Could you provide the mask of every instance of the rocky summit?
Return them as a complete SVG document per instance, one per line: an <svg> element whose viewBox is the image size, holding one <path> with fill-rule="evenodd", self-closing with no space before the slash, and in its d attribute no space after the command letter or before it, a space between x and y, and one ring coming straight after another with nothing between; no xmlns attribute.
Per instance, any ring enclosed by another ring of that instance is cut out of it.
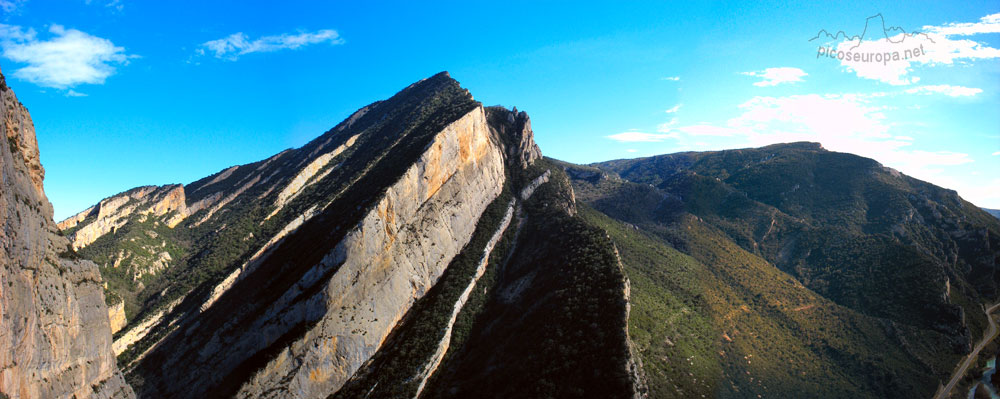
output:
<svg viewBox="0 0 1000 399"><path fill-rule="evenodd" d="M997 302L1000 221L949 191L909 177L867 158L828 151L814 143L792 143L753 149L676 154L579 166L541 156L527 112L480 104L445 71L408 86L390 98L370 104L305 145L250 164L232 166L189 184L138 187L109 197L56 225L42 189L43 174L29 116L4 84L3 147L1 324L0 391L8 397L273 398L452 398L925 397L932 396L993 326L983 305Z"/></svg>

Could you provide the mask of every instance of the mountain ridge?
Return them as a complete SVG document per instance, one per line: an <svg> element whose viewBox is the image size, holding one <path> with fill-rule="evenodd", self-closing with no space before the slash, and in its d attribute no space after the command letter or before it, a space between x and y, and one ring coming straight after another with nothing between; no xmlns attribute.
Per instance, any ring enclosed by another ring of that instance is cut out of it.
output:
<svg viewBox="0 0 1000 399"><path fill-rule="evenodd" d="M578 166L541 156L527 112L480 104L445 72L406 87L393 97L367 105L309 143L256 162L226 168L186 185L144 186L112 196L59 224L81 255L99 264L112 310L124 308L125 325L111 345L127 379L140 397L578 397L652 397L801 395L845 397L908 397L929 395L987 325L979 305L996 298L1000 223L953 192L909 177L868 158L825 150L820 143L803 142L711 152L688 152Z"/></svg>
<svg viewBox="0 0 1000 399"><path fill-rule="evenodd" d="M495 217L486 223L485 209L508 209L517 231L539 223L560 225L573 222L573 192L562 172L544 166L526 112L480 105L445 72L410 85L389 99L372 103L305 145L250 164L230 167L186 185L138 188L110 198L63 223L66 235L76 237L89 226L105 226L78 249L83 256L96 260L110 277L109 301L124 300L128 325L116 334L114 349L130 383L141 397L164 395L172 397L302 395L315 398L336 391L375 354L415 364L388 336L412 329L406 320L423 319L428 311L435 335L449 324L459 325L454 345L440 344L435 368L425 362L423 384L401 386L412 394L440 395L440 374L453 370L450 352L463 350L470 314L488 311L481 295L469 291L462 300L455 296L463 290L434 288L442 277L453 287L470 287L466 276L491 275L511 262L486 262L471 268L475 245L484 257L514 246L512 233ZM600 364L619 375L610 396L630 396L633 389L624 369L627 362L626 337L617 336L621 345L610 351L588 340L589 352L615 354ZM606 259L598 266L609 284L623 284L624 278L616 265ZM605 313L625 315L621 289L612 290ZM510 385L520 390L540 389L539 382L558 381L574 376L561 372L528 384ZM619 326L592 323L583 329L624 332L625 316L619 316ZM536 314L529 302L515 302L520 314ZM497 252L485 249L487 232L496 237ZM557 300L564 301L598 287L587 283L576 288L582 292ZM506 378L533 379L522 370L510 370ZM544 210L530 211L536 198L545 198ZM443 318L445 306L455 309L451 323ZM552 281L554 270L538 274ZM586 254L563 254L565 260ZM172 197L157 193L181 191ZM427 308L427 300L441 305ZM546 190L557 183L556 193ZM503 256L518 259L511 251Z"/></svg>

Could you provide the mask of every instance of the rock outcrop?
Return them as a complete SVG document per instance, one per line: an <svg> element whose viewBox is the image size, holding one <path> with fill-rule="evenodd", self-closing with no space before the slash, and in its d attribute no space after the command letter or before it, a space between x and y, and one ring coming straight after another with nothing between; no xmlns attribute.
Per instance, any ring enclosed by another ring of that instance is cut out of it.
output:
<svg viewBox="0 0 1000 399"><path fill-rule="evenodd" d="M71 241L74 249L80 249L92 243L103 235L113 232L124 225L134 215L150 215L155 217L170 216L163 219L169 227L174 227L187 216L189 211L186 205L185 193L183 185L167 185L165 186L147 186L136 188L103 200L98 204L64 220L57 225L59 229L68 232L67 236Z"/></svg>
<svg viewBox="0 0 1000 399"><path fill-rule="evenodd" d="M455 374L448 353L467 350L468 317L483 311L484 294L498 287L495 274L503 272L516 230L529 229L535 242L516 262L520 268L541 268L532 280L518 280L522 292L503 335L535 332L542 321L559 320L557 329L603 338L579 340L565 364L584 365L584 353L610 353L608 360L586 366L615 380L599 390L606 397L632 397L625 373L625 307L619 294L622 274L610 260L610 242L595 240L594 232L579 225L568 178L541 157L527 113L495 107L484 108L444 72L411 85L389 99L368 105L310 143L254 163L231 167L185 186L139 188L107 199L61 225L82 246L80 253L97 261L110 280L109 291L124 298L130 317L112 347L132 386L141 397L322 398L348 390L343 397L357 397L359 372L369 376L394 368L370 369L377 355L425 367L379 388L402 387L408 394L439 396L438 373ZM537 361L527 369L505 368L505 383L513 396L533 392L547 383L579 388L577 374L550 375L531 384L514 384L545 368ZM416 319L427 320L435 326L422 337L435 340L426 353L411 352L386 343L412 332L406 325ZM599 298L606 307L585 317L562 317L559 309L586 298ZM563 266L590 262L591 253L579 250L592 244L601 247L600 264L592 271ZM553 341L546 339L515 347L519 357ZM543 232L563 231L560 244L547 249ZM445 317L420 305L430 302L448 303ZM494 364L476 364L473 375L486 377ZM369 386L363 388L373 397L401 397ZM535 264L534 254L545 254L543 267ZM592 276L581 282L573 277L581 272ZM551 298L541 298L552 291L567 292ZM441 294L459 280L462 287ZM504 283L495 293L513 289ZM561 253L571 241L575 250ZM535 306L540 297L546 309Z"/></svg>
<svg viewBox="0 0 1000 399"><path fill-rule="evenodd" d="M52 208L42 189L44 171L40 165L34 127L26 108L20 103L0 75L0 131L5 132L6 141L0 144L0 171L3 177L0 189L0 266L0 393L9 398L127 398L135 396L118 370L111 352L111 331L98 268L93 262L78 259L68 240L59 235L52 217Z"/></svg>
<svg viewBox="0 0 1000 399"><path fill-rule="evenodd" d="M529 116L523 111L519 112L515 106L513 110L495 106L487 108L487 113L491 127L499 137L508 137L511 144L506 150L508 162L518 166L523 170L542 157L540 149L535 142Z"/></svg>
<svg viewBox="0 0 1000 399"><path fill-rule="evenodd" d="M108 315L110 322L110 326L112 334L113 334L121 330L127 323L124 307L124 302L119 302L108 306Z"/></svg>
<svg viewBox="0 0 1000 399"><path fill-rule="evenodd" d="M244 385L238 396L269 397L298 394L304 397L319 397L336 390L371 356L413 303L433 286L449 262L469 239L483 210L498 195L504 179L501 153L489 138L482 109L477 108L448 127L436 137L428 150L386 194L371 213L294 288L267 313L274 315L304 313L317 308L336 309L350 303L353 308L336 310L324 314L315 327L281 353ZM312 299L300 303L301 311L286 303L316 283L311 278L339 265L339 270ZM274 320L261 320L260 327L265 328Z"/></svg>

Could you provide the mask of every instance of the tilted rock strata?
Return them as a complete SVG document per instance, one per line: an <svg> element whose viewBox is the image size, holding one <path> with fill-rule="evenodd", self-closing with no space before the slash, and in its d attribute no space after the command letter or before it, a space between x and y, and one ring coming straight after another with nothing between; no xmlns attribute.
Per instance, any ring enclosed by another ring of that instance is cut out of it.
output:
<svg viewBox="0 0 1000 399"><path fill-rule="evenodd" d="M281 301L273 307L274 316L304 312L309 307L331 309L316 326L272 361L241 389L239 396L274 397L291 394L302 397L322 397L336 390L366 361L375 353L391 330L417 299L423 296L438 279L450 261L471 237L480 214L499 193L504 181L502 154L490 139L482 109L478 108L452 124L439 134L421 158L393 185L371 213L315 268L320 269L342 264L324 290L308 301L324 301L325 305L307 304L301 310L282 306ZM372 304L355 308L341 308L345 304Z"/></svg>
<svg viewBox="0 0 1000 399"><path fill-rule="evenodd" d="M440 125L436 133L428 133L412 155L414 162L401 166L397 175L359 212L357 221L343 226L342 238L320 251L311 263L295 266L295 277L265 302L245 306L231 295L242 295L260 288L257 282L287 258L285 246L316 246L314 234L327 234L312 215L328 213L321 205L292 220L243 264L211 287L205 301L193 306L195 314L177 323L164 341L158 342L132 373L156 373L145 379L156 381L142 389L145 393L184 397L204 395L235 395L239 397L324 397L335 391L376 352L403 314L436 283L449 263L471 238L482 212L500 194L505 182L503 153L496 139L491 136L482 107L474 106ZM116 350L123 349L149 331L129 331L129 340L116 341Z"/></svg>
<svg viewBox="0 0 1000 399"><path fill-rule="evenodd" d="M434 373L440 365L451 344L451 338L455 323L464 306L467 302L478 281L484 274L494 247L498 243L509 226L514 214L516 201L511 201L507 208L504 218L485 247L481 258L477 266L476 272L456 302L446 326L444 335L439 342L436 351L418 376L420 382L414 395L418 399L428 380Z"/></svg>
<svg viewBox="0 0 1000 399"><path fill-rule="evenodd" d="M0 240L0 338L0 392L11 398L127 398L135 395L119 373L112 355L108 311L104 301L100 273L92 262L63 257L70 248L69 242L58 234L52 218L52 208L42 190L43 170L38 161L38 150L32 122L25 108L5 84L0 89L0 129L6 133L8 139L0 144L0 172L3 176L0 192Z"/></svg>
<svg viewBox="0 0 1000 399"><path fill-rule="evenodd" d="M66 219L58 224L59 230L66 230L76 227L88 219L94 220L81 226L69 235L74 249L80 249L92 243L102 236L112 232L125 224L133 214L143 214L155 216L163 216L175 211L178 213L167 222L169 227L173 227L189 214L185 201L185 192L182 185L170 185L160 187L152 186L140 187L103 200L97 205Z"/></svg>
<svg viewBox="0 0 1000 399"><path fill-rule="evenodd" d="M315 179L312 178L331 161L356 142L358 134L348 139L344 144L325 154L318 156L312 161L295 176L278 195L275 209L269 214L268 218L272 217L276 214L290 201L300 194L307 185L315 182L321 180L324 174Z"/></svg>

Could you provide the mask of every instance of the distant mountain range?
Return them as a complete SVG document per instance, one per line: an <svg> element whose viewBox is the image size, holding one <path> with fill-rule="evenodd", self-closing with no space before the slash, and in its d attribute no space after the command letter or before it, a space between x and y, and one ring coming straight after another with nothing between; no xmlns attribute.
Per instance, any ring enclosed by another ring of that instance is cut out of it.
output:
<svg viewBox="0 0 1000 399"><path fill-rule="evenodd" d="M52 225L49 241L26 247L22 262L6 263L3 277L27 274L47 259L77 262L93 274L94 299L103 285L105 301L86 301L93 331L77 340L117 364L100 364L102 374L73 385L22 378L20 384L58 396L109 397L109 388L126 397L160 398L251 397L365 398L596 397L602 398L775 397L931 397L990 327L982 305L997 302L1000 221L950 191L907 176L867 158L824 150L818 143L781 144L761 148L679 154L579 165L542 157L526 112L482 105L445 72L410 85L391 98L368 105L307 144L254 163L234 166L186 185L144 186L116 194L54 226L49 211L24 209L11 193L41 188L41 174L24 174L17 189L3 188L8 230L27 231L31 225ZM63 288L26 290L0 292L2 302L67 294ZM32 159L10 163L24 148L3 143L4 164L31 171ZM0 391L11 397L38 397L18 392L12 383ZM75 274L53 273L53 281L80 281ZM34 222L13 225L17 213L34 215ZM16 327L11 340L18 343L30 328Z"/></svg>
<svg viewBox="0 0 1000 399"><path fill-rule="evenodd" d="M994 209L982 208L983 210L992 215L995 217L1000 218L1000 210Z"/></svg>

